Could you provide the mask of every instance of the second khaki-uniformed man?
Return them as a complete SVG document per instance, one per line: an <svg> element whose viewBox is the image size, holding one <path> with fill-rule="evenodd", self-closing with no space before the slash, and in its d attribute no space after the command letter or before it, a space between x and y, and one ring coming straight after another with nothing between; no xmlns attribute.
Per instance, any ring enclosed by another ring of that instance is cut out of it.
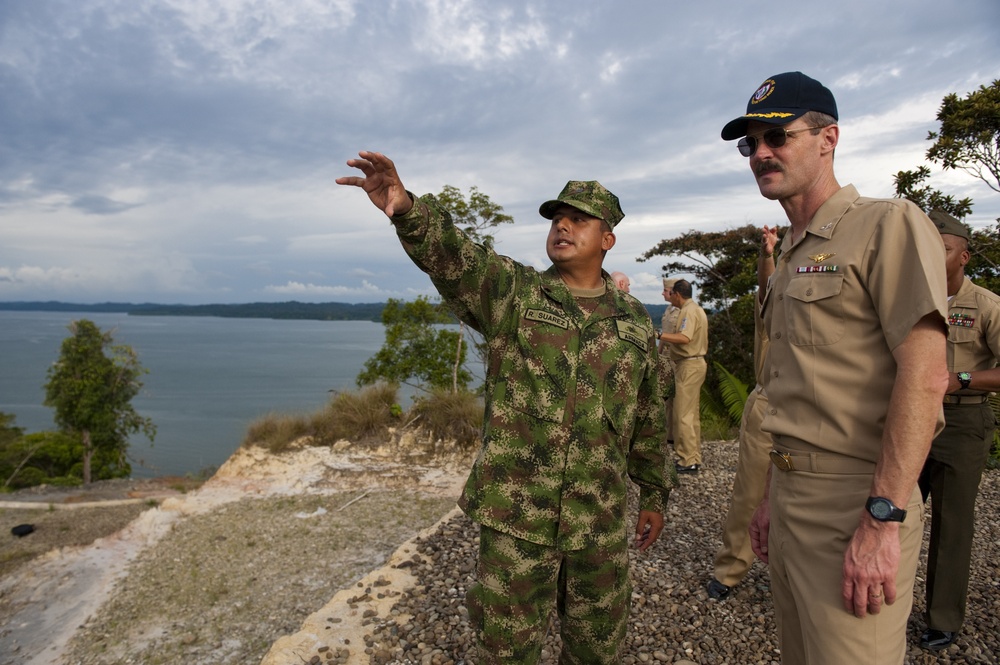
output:
<svg viewBox="0 0 1000 665"><path fill-rule="evenodd" d="M927 628L921 636L921 647L935 651L943 649L955 641L964 621L974 532L975 504L982 475L992 444L996 424L993 411L987 399L988 392L1000 390L1000 297L973 283L963 272L969 260L969 232L966 226L947 213L936 210L929 214L941 234L945 249L949 302L947 354L949 377L948 393L944 398L945 429L934 440L918 481L924 500L931 498L931 526L927 568L925 617Z"/></svg>
<svg viewBox="0 0 1000 665"><path fill-rule="evenodd" d="M684 279L678 279L671 289L670 302L679 310L673 330L662 330L660 340L667 343L667 351L674 369L674 393L672 409L672 429L675 452L677 456L676 471L683 474L697 474L702 463L701 446L700 394L707 370L705 355L708 349L708 324L705 312L692 298L692 285Z"/></svg>

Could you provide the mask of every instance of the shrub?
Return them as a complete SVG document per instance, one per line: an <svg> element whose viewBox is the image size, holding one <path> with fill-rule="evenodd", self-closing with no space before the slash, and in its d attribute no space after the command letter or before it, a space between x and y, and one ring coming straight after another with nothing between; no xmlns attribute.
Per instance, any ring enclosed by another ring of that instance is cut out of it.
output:
<svg viewBox="0 0 1000 665"><path fill-rule="evenodd" d="M484 405L482 399L470 392L461 391L456 393L436 389L429 396L417 398L409 412L408 422L426 430L434 440L454 441L461 448L468 449L479 443L484 413Z"/></svg>
<svg viewBox="0 0 1000 665"><path fill-rule="evenodd" d="M315 445L332 445L340 440L346 439L356 443L363 443L386 433L388 428L399 421L400 408L397 403L398 393L398 385L389 383L380 382L363 388L358 392L341 392L336 394L326 408L312 418L311 425Z"/></svg>
<svg viewBox="0 0 1000 665"><path fill-rule="evenodd" d="M256 420L250 425L243 442L243 446L256 445L266 448L272 453L280 453L288 450L295 441L312 433L308 419L304 416L271 413Z"/></svg>

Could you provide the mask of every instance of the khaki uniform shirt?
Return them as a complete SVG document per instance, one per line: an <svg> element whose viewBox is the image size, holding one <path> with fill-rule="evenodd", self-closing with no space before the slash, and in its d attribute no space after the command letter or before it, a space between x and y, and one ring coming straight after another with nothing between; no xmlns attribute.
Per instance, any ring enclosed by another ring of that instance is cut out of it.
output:
<svg viewBox="0 0 1000 665"><path fill-rule="evenodd" d="M664 407L660 395L654 327L647 311L637 299L614 288L608 274L604 272L605 287L580 302L566 286L554 266L541 273L474 242L456 228L449 215L429 196L415 200L410 212L392 219L402 245L415 264L430 276L438 291L458 317L483 335L488 348L482 445L458 505L474 520L493 529L538 544L569 550L621 544L626 538L627 484L629 478L640 487L639 509L663 513L675 478L666 468Z"/></svg>
<svg viewBox="0 0 1000 665"><path fill-rule="evenodd" d="M967 276L960 288L949 304L947 359L949 372L977 371L994 368L1000 357L1000 297L988 290L973 283ZM958 391L953 394L984 394L980 391L968 389Z"/></svg>
<svg viewBox="0 0 1000 665"><path fill-rule="evenodd" d="M674 330L680 309L668 304L668 307L665 309L661 318L661 324L660 328L662 332L670 332Z"/></svg>
<svg viewBox="0 0 1000 665"><path fill-rule="evenodd" d="M674 362L688 358L703 357L708 351L708 326L707 317L703 309L691 298L684 302L679 311L675 325L672 332L684 334L690 341L685 344L668 344L669 358Z"/></svg>
<svg viewBox="0 0 1000 665"><path fill-rule="evenodd" d="M860 197L853 185L841 189L820 207L797 244L793 244L790 230L783 238L779 263L770 280L761 310L769 336L767 391L771 403L761 428L774 434L776 447L782 447L782 436L796 439L793 449L809 452L833 452L876 463L897 368L892 352L924 316L937 312L943 327L947 310L943 243L934 225L913 203L899 199L882 200ZM939 415L938 432L943 425L943 417Z"/></svg>

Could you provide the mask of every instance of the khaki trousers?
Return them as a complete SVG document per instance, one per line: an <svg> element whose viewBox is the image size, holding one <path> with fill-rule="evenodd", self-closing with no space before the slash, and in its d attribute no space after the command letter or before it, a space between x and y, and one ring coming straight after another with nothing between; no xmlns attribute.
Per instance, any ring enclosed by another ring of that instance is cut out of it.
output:
<svg viewBox="0 0 1000 665"><path fill-rule="evenodd" d="M782 663L800 665L890 665L903 663L907 644L907 622L912 606L914 581L923 531L923 514L920 491L915 487L906 508L908 513L899 530L901 555L896 581L897 597L894 605L885 605L879 614L858 618L844 609L841 592L844 552L862 516L872 481L872 473L835 474L800 471L784 472L773 467L770 494L769 566Z"/></svg>
<svg viewBox="0 0 1000 665"><path fill-rule="evenodd" d="M763 497L770 462L769 453L773 446L771 435L761 431L760 426L767 408L768 401L762 387L758 385L751 393L745 404L739 437L739 453L732 495L722 534L722 545L716 554L714 564L714 578L726 586L735 586L745 577L755 558L751 546L748 529L753 513Z"/></svg>
<svg viewBox="0 0 1000 665"><path fill-rule="evenodd" d="M673 406L673 427L674 449L679 459L679 464L686 466L702 463L701 446L700 394L707 372L707 364L704 357L675 360L675 394Z"/></svg>

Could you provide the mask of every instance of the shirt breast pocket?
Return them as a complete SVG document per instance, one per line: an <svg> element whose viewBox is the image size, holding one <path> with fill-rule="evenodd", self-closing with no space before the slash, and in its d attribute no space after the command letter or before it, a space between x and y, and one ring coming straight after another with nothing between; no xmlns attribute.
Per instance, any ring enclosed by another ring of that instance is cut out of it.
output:
<svg viewBox="0 0 1000 665"><path fill-rule="evenodd" d="M844 280L843 275L832 274L817 274L792 279L787 288L785 306L789 340L793 344L799 346L816 346L836 343L843 337L845 328L843 301L841 295Z"/></svg>

